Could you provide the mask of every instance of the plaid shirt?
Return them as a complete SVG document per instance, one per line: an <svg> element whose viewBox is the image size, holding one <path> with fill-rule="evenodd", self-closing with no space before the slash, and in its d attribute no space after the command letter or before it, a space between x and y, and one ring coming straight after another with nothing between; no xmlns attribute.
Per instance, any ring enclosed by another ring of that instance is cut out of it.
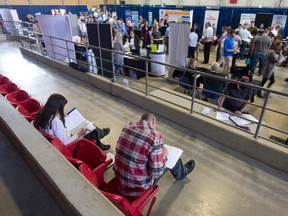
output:
<svg viewBox="0 0 288 216"><path fill-rule="evenodd" d="M163 158L163 143L162 136L154 129L150 125L146 120L141 120L138 122L130 122L124 127L117 142L114 168L118 189L123 195L130 196L139 196L152 185L154 179L159 178L163 173L166 166L166 162Z"/></svg>

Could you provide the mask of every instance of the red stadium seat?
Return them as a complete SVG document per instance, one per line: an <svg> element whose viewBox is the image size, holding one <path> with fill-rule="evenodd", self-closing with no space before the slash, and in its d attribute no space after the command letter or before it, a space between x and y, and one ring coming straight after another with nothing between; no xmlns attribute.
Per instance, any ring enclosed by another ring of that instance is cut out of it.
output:
<svg viewBox="0 0 288 216"><path fill-rule="evenodd" d="M35 120L36 116L38 112L42 107L42 105L36 100L32 98L28 100L20 103L19 104L17 107L17 110L29 121Z"/></svg>
<svg viewBox="0 0 288 216"><path fill-rule="evenodd" d="M19 88L15 83L11 82L7 85L4 85L0 86L0 93L4 96L8 94L9 93L17 92L19 89Z"/></svg>
<svg viewBox="0 0 288 216"><path fill-rule="evenodd" d="M78 169L81 164L85 163L92 169L93 169L99 166L104 163L105 164L109 165L112 161L113 160L107 160L106 162L106 155L103 150L102 150L97 146L95 144L88 140L83 138L77 140L70 144L66 146L57 138L51 141L52 145L60 152Z"/></svg>
<svg viewBox="0 0 288 216"><path fill-rule="evenodd" d="M101 165L92 171L86 164L82 164L79 169L83 176L84 176L97 188L102 192L104 196L110 200L124 215L128 216L141 216L146 206L149 205L148 210L146 215L149 216L151 212L153 206L156 201L155 193L159 190L158 186L153 187L155 188L150 188L144 192L141 196L132 198L133 197L127 198L123 197L118 191L116 183L116 179L114 178L109 182L105 184L104 177L104 171L106 167L105 163Z"/></svg>
<svg viewBox="0 0 288 216"><path fill-rule="evenodd" d="M27 100L31 99L31 95L26 92L27 91L21 90L16 91L18 92L9 93L4 97L15 107L16 107L22 102L29 101Z"/></svg>
<svg viewBox="0 0 288 216"><path fill-rule="evenodd" d="M11 82L6 76L2 76L1 78L0 76L0 86L6 85L10 83Z"/></svg>

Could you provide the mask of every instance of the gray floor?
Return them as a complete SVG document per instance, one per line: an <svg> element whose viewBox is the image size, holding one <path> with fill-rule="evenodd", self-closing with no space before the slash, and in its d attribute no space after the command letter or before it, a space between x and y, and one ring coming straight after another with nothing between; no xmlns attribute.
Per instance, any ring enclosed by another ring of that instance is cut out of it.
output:
<svg viewBox="0 0 288 216"><path fill-rule="evenodd" d="M223 146L184 128L165 119L158 118L158 129L163 135L166 143L180 147L184 150L182 158L185 162L192 157L196 162L196 169L183 182L175 182L168 172L159 183L160 190L157 194L157 201L153 209L152 215L217 215L221 216L240 215L268 215L287 215L288 197L288 175L273 169L235 152ZM102 92L96 89L92 89L87 85L67 75L59 73L54 69L27 57L21 55L17 43L1 42L0 47L1 52L0 63L0 71L6 75L22 88L31 93L33 97L44 103L50 94L56 92L63 94L68 100L67 110L76 106L86 118L103 127L110 126L111 134L103 141L112 145L111 153L114 153L115 146L122 127L128 121L138 120L141 114L145 111L124 101ZM41 204L33 203L42 201L37 198L33 200L28 214L21 204L21 202L15 202L25 194L34 194L34 183L27 183L27 190L20 192L13 190L14 184L19 184L19 180L15 178L9 181L12 186L6 185L5 179L8 174L1 170L0 183L0 209L1 213L8 205L15 209L12 215L49 215L44 209L52 208L53 203L43 191L40 196L45 196ZM22 175L22 181L33 181L28 179L32 178L36 181L32 174L20 168L17 174ZM16 154L7 140L3 142L1 136L1 150L9 148L9 154ZM112 174L111 168L107 173L107 178L111 178ZM4 196L13 198L5 200L4 206L2 200ZM61 214L56 210L56 214L52 213L50 215L56 215ZM17 155L20 164L24 163ZM39 183L35 183L41 189ZM33 188L28 186L33 184ZM47 207L42 207L46 203ZM3 169L1 162L0 168Z"/></svg>

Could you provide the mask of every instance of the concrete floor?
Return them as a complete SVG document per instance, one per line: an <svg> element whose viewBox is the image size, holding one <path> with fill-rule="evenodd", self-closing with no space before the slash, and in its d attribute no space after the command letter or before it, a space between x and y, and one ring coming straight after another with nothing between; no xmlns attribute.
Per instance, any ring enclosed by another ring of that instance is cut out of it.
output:
<svg viewBox="0 0 288 216"><path fill-rule="evenodd" d="M157 200L151 215L182 215L216 215L227 216L234 215L238 216L257 215L265 216L276 215L287 215L288 197L288 175L271 168L236 152L169 121L158 117L158 129L163 135L166 143L182 148L184 152L181 159L185 162L192 158L196 161L196 168L183 182L175 182L171 174L167 173L159 182L160 189L157 195ZM140 108L98 90L91 88L78 80L34 60L21 55L17 43L3 41L0 45L1 54L0 61L0 72L6 75L35 98L44 104L50 94L57 92L62 94L68 99L67 110L73 107L77 107L85 117L102 127L111 127L111 134L104 139L104 143L108 143L112 145L111 153L115 153L115 146L122 127L126 122L138 120L145 111ZM42 187L37 183L28 183L25 191L13 190L12 186L20 183L19 179L11 178L10 187L4 180L7 174L1 171L0 182L0 211L2 212L9 206L16 209L12 212L4 215L61 215L53 203L44 192L39 192L44 198L29 199L30 212L26 213L20 202L14 202L25 194L35 193L35 188ZM18 175L23 174L20 180L26 182L30 178L34 178L33 174L24 169L17 168ZM9 148L10 154L16 154L8 141L1 137L1 155L5 149ZM112 177L113 173L110 168L107 172L107 179ZM56 209L56 213L45 212L46 208ZM2 201L4 196L13 198ZM48 207L41 207L46 203ZM19 159L19 164L24 163ZM2 167L2 156L0 168ZM6 160L15 160L9 158Z"/></svg>

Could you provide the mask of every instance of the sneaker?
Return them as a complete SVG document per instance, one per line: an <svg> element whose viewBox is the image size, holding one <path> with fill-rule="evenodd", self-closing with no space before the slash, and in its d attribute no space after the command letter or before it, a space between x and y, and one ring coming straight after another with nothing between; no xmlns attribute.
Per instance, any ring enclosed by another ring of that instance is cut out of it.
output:
<svg viewBox="0 0 288 216"><path fill-rule="evenodd" d="M107 136L110 132L110 128L105 128L103 129L104 133L104 136Z"/></svg>
<svg viewBox="0 0 288 216"><path fill-rule="evenodd" d="M106 151L110 149L111 147L111 146L107 144L108 145L102 144L99 146L103 151Z"/></svg>
<svg viewBox="0 0 288 216"><path fill-rule="evenodd" d="M192 172L195 166L195 161L192 159L188 161L184 166L186 169L186 175L187 175Z"/></svg>

